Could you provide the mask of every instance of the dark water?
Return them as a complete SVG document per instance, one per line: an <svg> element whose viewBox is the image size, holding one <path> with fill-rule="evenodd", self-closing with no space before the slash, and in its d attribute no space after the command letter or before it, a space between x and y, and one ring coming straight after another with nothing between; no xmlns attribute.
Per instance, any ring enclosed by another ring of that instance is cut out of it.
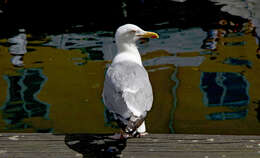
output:
<svg viewBox="0 0 260 158"><path fill-rule="evenodd" d="M0 132L43 132L66 133L102 133L113 132L115 124L107 121L101 97L105 70L115 53L114 32L119 25L126 23L134 23L146 30L155 31L160 35L160 39L138 44L144 65L148 71L152 83L154 94L154 102L152 111L148 114L147 123L148 131L152 133L183 133L218 134L259 134L260 128L259 110L260 94L258 88L260 83L258 79L260 67L259 61L260 55L259 43L260 3L256 1L249 1L236 0L229 2L218 0L205 0L195 1L189 0L182 2L166 0L162 1L155 0L149 1L136 0L134 1L108 1L99 6L100 1L95 1L86 6L79 2L71 3L57 4L50 1L28 1L24 2L8 1L1 1L0 6L1 29L0 40ZM33 12L37 18L32 17Z"/></svg>

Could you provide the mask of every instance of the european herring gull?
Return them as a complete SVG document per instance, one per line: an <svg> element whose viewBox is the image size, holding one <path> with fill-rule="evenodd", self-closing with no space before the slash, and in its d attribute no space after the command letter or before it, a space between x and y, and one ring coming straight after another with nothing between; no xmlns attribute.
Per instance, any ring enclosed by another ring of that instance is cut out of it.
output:
<svg viewBox="0 0 260 158"><path fill-rule="evenodd" d="M121 130L120 134L115 134L113 138L119 139L120 138L126 138L130 136L139 136L146 135L146 129L144 120L146 116L148 111L152 108L153 98L152 86L151 85L148 74L143 66L139 52L136 45L136 41L143 38L159 38L158 34L151 32L145 31L137 26L132 24L125 24L117 29L115 36L116 43L117 49L117 54L113 59L112 63L108 69L105 76L104 86L102 95L104 103L107 109L112 113L114 118L117 122Z"/></svg>

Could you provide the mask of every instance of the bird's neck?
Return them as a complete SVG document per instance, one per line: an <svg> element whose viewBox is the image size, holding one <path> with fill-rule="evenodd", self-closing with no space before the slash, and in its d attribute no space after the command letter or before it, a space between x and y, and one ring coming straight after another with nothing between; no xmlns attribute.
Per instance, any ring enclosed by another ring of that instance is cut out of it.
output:
<svg viewBox="0 0 260 158"><path fill-rule="evenodd" d="M118 50L117 54L113 60L113 63L121 62L126 61L134 62L140 65L140 66L144 66L142 64L141 57L138 50L137 46L134 44L125 43L123 44L117 44L117 48Z"/></svg>
<svg viewBox="0 0 260 158"><path fill-rule="evenodd" d="M117 47L118 53L129 52L131 52L139 54L139 52L135 43L117 43Z"/></svg>

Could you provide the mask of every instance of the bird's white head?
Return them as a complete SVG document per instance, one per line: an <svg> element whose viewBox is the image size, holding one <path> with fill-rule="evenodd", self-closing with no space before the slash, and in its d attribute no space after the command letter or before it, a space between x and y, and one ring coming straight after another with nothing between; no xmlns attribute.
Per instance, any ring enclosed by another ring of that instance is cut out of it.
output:
<svg viewBox="0 0 260 158"><path fill-rule="evenodd" d="M116 43L118 47L118 49L124 49L124 47L131 47L136 46L135 44L138 39L145 38L159 38L159 36L157 33L145 31L139 27L135 25L131 24L126 24L124 25L119 27L116 32L115 37Z"/></svg>

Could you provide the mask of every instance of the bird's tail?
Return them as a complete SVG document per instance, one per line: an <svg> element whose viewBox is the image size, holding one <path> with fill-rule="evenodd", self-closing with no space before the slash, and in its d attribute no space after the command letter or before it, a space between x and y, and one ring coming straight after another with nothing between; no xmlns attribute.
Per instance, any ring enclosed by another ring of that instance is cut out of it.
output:
<svg viewBox="0 0 260 158"><path fill-rule="evenodd" d="M137 133L137 128L140 127L143 122L144 122L145 118L145 117L140 116L142 117L131 116L129 120L127 125L124 130L125 132L125 133L129 134L134 135Z"/></svg>

